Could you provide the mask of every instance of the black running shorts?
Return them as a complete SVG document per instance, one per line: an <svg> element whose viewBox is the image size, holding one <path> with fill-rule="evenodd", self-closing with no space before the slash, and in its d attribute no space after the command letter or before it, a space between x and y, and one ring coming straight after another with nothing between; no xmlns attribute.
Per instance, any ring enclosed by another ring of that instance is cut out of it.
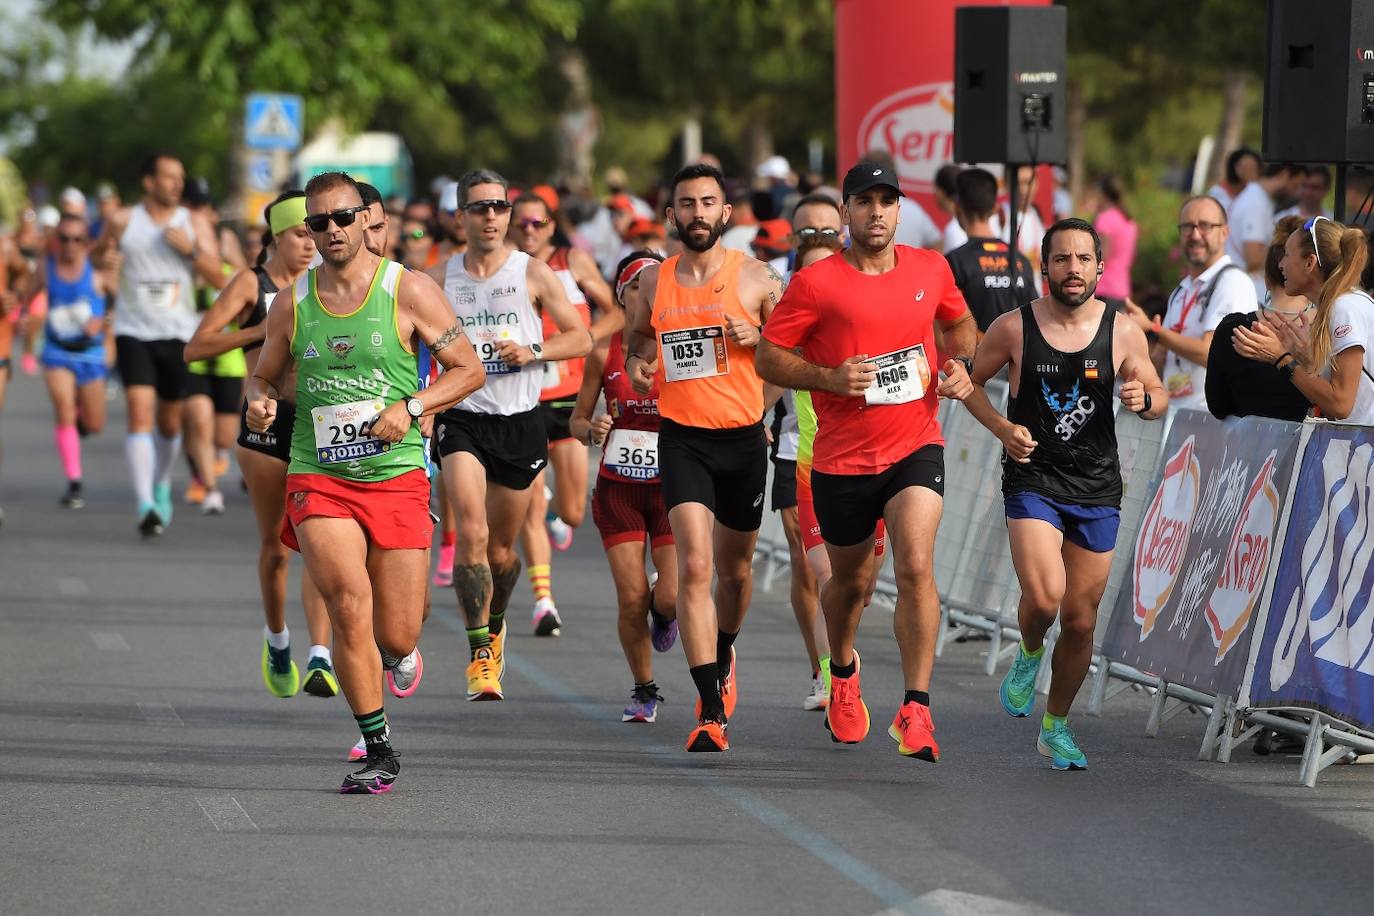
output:
<svg viewBox="0 0 1374 916"><path fill-rule="evenodd" d="M186 342L176 339L145 341L130 336L122 335L116 338L116 365L125 388L142 385L155 387L157 398L164 400L181 400L187 395L189 371L182 355Z"/></svg>
<svg viewBox="0 0 1374 916"><path fill-rule="evenodd" d="M464 410L450 409L440 414L434 426L440 460L461 451L472 454L483 464L488 482L513 490L526 490L547 464L548 443L543 417L537 408L526 412L508 416L476 413Z"/></svg>
<svg viewBox="0 0 1374 916"><path fill-rule="evenodd" d="M944 448L930 443L878 474L836 475L813 470L811 480L815 513L825 542L840 547L857 545L872 536L888 502L901 491L914 486L925 487L943 496Z"/></svg>
<svg viewBox="0 0 1374 916"><path fill-rule="evenodd" d="M244 382L243 377L235 377L201 374L188 372L187 396L198 395L209 397L212 401L215 414L233 414L240 413L240 406L243 402Z"/></svg>
<svg viewBox="0 0 1374 916"><path fill-rule="evenodd" d="M240 428L237 444L242 447L280 460L285 463L289 463L295 416L295 403L278 398L276 415L272 424L265 433L257 433L250 430L246 424L247 402L243 400L240 415Z"/></svg>
<svg viewBox="0 0 1374 916"><path fill-rule="evenodd" d="M665 418L661 422L659 441L660 474L665 507L670 511L675 506L691 502L701 503L711 510L719 523L730 529L743 532L757 531L761 525L767 476L768 448L762 423L736 429L707 429L682 425Z"/></svg>

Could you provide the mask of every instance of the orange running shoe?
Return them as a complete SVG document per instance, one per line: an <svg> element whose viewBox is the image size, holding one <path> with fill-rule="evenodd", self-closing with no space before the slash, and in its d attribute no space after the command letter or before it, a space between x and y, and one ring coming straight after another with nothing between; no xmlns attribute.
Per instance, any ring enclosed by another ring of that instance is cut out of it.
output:
<svg viewBox="0 0 1374 916"><path fill-rule="evenodd" d="M726 723L713 720L699 720L698 726L690 733L686 743L686 751L691 752L722 752L728 750L729 746L726 734Z"/></svg>
<svg viewBox="0 0 1374 916"><path fill-rule="evenodd" d="M484 647L476 650L467 670L468 685L467 690L467 700L474 701L503 700L503 694L494 663L492 649Z"/></svg>
<svg viewBox="0 0 1374 916"><path fill-rule="evenodd" d="M830 701L826 711L826 727L831 733L832 740L838 743L856 744L865 739L870 727L870 716L862 697L860 674L861 663L859 655L855 650L854 657L855 672L849 677L843 678L833 673L833 657Z"/></svg>
<svg viewBox="0 0 1374 916"><path fill-rule="evenodd" d="M721 698L723 703L725 715L727 720L734 715L738 697L736 678L736 653L732 645L729 670L723 675L720 685ZM695 706L695 714L699 721L702 716L702 707L700 697L698 697Z"/></svg>
<svg viewBox="0 0 1374 916"><path fill-rule="evenodd" d="M905 756L914 757L931 762L936 762L939 758L939 748L933 734L934 730L933 722L929 708L911 700L900 708L888 730L889 735L898 742L899 753Z"/></svg>

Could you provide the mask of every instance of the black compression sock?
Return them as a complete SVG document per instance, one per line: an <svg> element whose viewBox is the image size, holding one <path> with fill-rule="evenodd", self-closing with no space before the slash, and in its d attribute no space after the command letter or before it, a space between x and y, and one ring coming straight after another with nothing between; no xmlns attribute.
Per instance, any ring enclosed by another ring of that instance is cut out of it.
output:
<svg viewBox="0 0 1374 916"><path fill-rule="evenodd" d="M738 631L734 633L718 630L717 645L717 666L721 672L728 672L730 668L731 656L731 649L738 635Z"/></svg>
<svg viewBox="0 0 1374 916"><path fill-rule="evenodd" d="M702 704L702 714L704 718L724 719L724 708L720 694L718 665L714 663L690 667L690 673L699 693Z"/></svg>
<svg viewBox="0 0 1374 916"><path fill-rule="evenodd" d="M354 716L363 738L369 755L391 753L387 724L383 707L373 712Z"/></svg>
<svg viewBox="0 0 1374 916"><path fill-rule="evenodd" d="M913 701L923 706L930 707L930 697L927 691L906 690L904 694L903 705Z"/></svg>
<svg viewBox="0 0 1374 916"><path fill-rule="evenodd" d="M851 677L856 673L857 667L857 662L852 659L848 666L841 666L837 664L832 656L830 664L830 669L832 678L846 678Z"/></svg>

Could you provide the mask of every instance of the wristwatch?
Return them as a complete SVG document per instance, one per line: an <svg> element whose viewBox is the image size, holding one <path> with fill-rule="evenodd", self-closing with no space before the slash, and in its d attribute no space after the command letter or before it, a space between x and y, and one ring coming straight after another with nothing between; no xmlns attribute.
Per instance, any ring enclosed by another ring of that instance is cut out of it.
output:
<svg viewBox="0 0 1374 916"><path fill-rule="evenodd" d="M1137 414L1146 419L1144 415L1150 411L1152 407L1152 399L1149 392L1145 392L1143 395L1144 403L1141 409L1137 411Z"/></svg>
<svg viewBox="0 0 1374 916"><path fill-rule="evenodd" d="M531 343L529 347L533 355L536 360L543 360L543 348L541 343Z"/></svg>
<svg viewBox="0 0 1374 916"><path fill-rule="evenodd" d="M424 404L416 397L412 397L407 399L405 403L407 412L412 418L418 420L423 416L424 410Z"/></svg>
<svg viewBox="0 0 1374 916"><path fill-rule="evenodd" d="M967 374L971 377L973 368L973 359L967 356L957 356L953 358L964 365Z"/></svg>
<svg viewBox="0 0 1374 916"><path fill-rule="evenodd" d="M1293 381L1297 360L1294 358L1278 368L1277 370L1280 376L1287 381L1291 382Z"/></svg>

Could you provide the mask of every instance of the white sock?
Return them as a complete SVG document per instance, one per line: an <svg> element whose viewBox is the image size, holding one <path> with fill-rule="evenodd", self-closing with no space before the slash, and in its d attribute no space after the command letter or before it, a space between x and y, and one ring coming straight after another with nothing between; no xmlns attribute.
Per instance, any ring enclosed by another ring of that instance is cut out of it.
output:
<svg viewBox="0 0 1374 916"><path fill-rule="evenodd" d="M126 458L130 468L136 495L140 508L150 506L153 502L153 487L155 460L155 454L152 433L128 433L125 444Z"/></svg>
<svg viewBox="0 0 1374 916"><path fill-rule="evenodd" d="M273 649L282 650L288 648L290 644L289 631L289 627L285 627L280 633L273 633L266 625L264 628L264 634L268 643Z"/></svg>
<svg viewBox="0 0 1374 916"><path fill-rule="evenodd" d="M311 646L309 658L312 659L319 658L332 665L332 657L330 649L323 645L316 644Z"/></svg>
<svg viewBox="0 0 1374 916"><path fill-rule="evenodd" d="M166 437L159 433L155 436L157 455L155 481L157 485L169 484L176 457L181 448L182 437L179 433L173 437Z"/></svg>

